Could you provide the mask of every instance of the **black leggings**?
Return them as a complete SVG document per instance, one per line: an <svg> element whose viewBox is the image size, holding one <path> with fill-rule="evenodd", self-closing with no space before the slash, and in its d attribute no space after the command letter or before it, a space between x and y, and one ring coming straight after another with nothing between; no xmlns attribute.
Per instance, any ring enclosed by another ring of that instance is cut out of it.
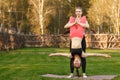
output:
<svg viewBox="0 0 120 80"><path fill-rule="evenodd" d="M81 56L82 68L82 72L85 73L86 71L86 58L82 58ZM86 51L86 42L85 37L83 37L82 41L81 45L82 43L82 49L85 53ZM71 58L70 61L70 68L72 74L74 71L74 65L73 64L74 58ZM71 48L71 40L70 43L70 53L72 51Z"/></svg>

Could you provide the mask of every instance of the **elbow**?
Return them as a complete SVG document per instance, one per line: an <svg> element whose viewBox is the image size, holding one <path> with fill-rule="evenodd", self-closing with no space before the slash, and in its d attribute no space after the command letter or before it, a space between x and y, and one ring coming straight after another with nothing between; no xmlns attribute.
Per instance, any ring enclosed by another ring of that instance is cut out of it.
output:
<svg viewBox="0 0 120 80"><path fill-rule="evenodd" d="M66 26L63 27L66 28Z"/></svg>
<svg viewBox="0 0 120 80"><path fill-rule="evenodd" d="M86 25L86 28L89 28L89 25Z"/></svg>
<svg viewBox="0 0 120 80"><path fill-rule="evenodd" d="M86 28L89 28L89 25L87 21L86 24Z"/></svg>
<svg viewBox="0 0 120 80"><path fill-rule="evenodd" d="M66 28L66 26L63 27Z"/></svg>
<svg viewBox="0 0 120 80"><path fill-rule="evenodd" d="M68 26L64 26L64 28L68 28Z"/></svg>
<svg viewBox="0 0 120 80"><path fill-rule="evenodd" d="M89 25L86 27L89 28Z"/></svg>

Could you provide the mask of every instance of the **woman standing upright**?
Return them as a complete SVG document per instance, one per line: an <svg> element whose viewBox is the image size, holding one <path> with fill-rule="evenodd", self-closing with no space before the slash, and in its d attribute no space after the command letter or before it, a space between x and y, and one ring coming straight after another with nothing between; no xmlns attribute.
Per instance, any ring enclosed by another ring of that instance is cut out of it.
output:
<svg viewBox="0 0 120 80"><path fill-rule="evenodd" d="M86 16L82 16L82 8L80 7L76 7L75 10L75 15L77 16L73 17L71 16L68 23L65 25L65 28L70 28L70 33L71 45L70 49L71 48L70 50L72 55L75 56L73 55L77 53L73 53L77 50L80 51L76 54L80 53L78 54L81 55L81 48L85 53L86 45L85 38L84 33L85 35L84 30L84 28L89 28L89 25L86 19ZM87 77L85 71L86 73L86 59L81 57L82 65L82 70L84 79L85 78ZM74 67L73 63L74 59L74 58L75 57L71 58L70 63L70 68L71 72L70 76L67 77L69 78L73 77Z"/></svg>

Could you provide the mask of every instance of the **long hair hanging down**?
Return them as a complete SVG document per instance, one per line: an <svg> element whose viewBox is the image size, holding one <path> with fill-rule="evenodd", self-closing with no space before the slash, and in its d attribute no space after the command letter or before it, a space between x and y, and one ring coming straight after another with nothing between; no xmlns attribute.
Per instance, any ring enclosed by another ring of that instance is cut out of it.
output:
<svg viewBox="0 0 120 80"><path fill-rule="evenodd" d="M77 67L76 70L77 76L81 76L79 74L79 71Z"/></svg>

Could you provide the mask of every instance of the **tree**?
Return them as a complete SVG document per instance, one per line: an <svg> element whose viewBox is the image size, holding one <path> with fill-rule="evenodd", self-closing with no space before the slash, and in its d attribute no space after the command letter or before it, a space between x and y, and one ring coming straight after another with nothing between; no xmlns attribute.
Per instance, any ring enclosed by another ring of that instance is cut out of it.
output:
<svg viewBox="0 0 120 80"><path fill-rule="evenodd" d="M25 24L27 21L26 22L27 18L26 15L25 15L27 11L27 0L22 0L18 1L20 0L14 0L16 1L12 0L7 1L9 0L0 0L0 4L1 16L1 25L5 28L16 28L17 32L19 31L19 32L23 31L22 28L23 30L23 25L21 24ZM24 27L26 27L25 25Z"/></svg>
<svg viewBox="0 0 120 80"><path fill-rule="evenodd" d="M33 0L35 1L31 0L29 2L30 6L31 5L29 9L30 9L29 12L30 13L34 13L30 15L29 16L30 22L32 22L32 26L37 26L35 28L31 28L35 31L32 31L38 34L43 34L50 33L48 26L49 26L56 15L56 13L57 7L55 7L57 3L57 0L51 0L53 1L47 0L43 1L45 0Z"/></svg>
<svg viewBox="0 0 120 80"><path fill-rule="evenodd" d="M110 1L102 0L91 0L91 2L92 6L90 8L88 12L88 16L91 24L93 27L91 28L93 28L99 33L109 33L120 34L120 23L119 25L120 17L120 11L119 13L120 9L120 0L108 0Z"/></svg>

